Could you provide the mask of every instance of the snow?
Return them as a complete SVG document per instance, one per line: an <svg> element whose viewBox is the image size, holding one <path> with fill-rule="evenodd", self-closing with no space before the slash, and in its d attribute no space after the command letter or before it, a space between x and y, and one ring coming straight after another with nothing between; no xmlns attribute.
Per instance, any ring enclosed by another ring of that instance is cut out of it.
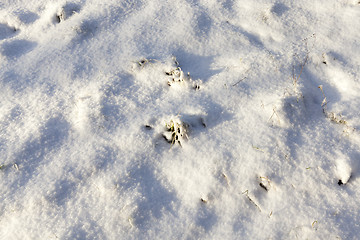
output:
<svg viewBox="0 0 360 240"><path fill-rule="evenodd" d="M329 1L199 0L164 1L154 0L113 1L75 0L63 1L5 0L0 3L0 217L0 239L351 239L356 239L360 233L359 188L360 164L360 116L359 83L360 61L360 5L358 0Z"/></svg>

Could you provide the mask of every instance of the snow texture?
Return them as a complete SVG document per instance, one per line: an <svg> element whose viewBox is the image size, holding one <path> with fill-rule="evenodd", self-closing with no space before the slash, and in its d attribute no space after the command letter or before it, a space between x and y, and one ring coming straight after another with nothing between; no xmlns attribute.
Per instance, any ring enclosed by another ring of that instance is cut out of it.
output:
<svg viewBox="0 0 360 240"><path fill-rule="evenodd" d="M360 2L356 0L329 1L285 0L181 0L177 1L155 0L67 0L2 0L0 8L0 239L357 239L360 234L360 135L358 131L360 127Z"/></svg>

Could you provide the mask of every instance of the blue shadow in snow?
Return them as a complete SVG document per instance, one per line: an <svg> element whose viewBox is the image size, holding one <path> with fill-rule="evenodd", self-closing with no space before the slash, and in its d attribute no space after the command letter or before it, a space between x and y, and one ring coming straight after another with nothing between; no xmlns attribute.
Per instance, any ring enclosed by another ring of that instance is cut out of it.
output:
<svg viewBox="0 0 360 240"><path fill-rule="evenodd" d="M25 54L29 52L34 49L37 45L37 43L25 40L15 40L13 41L4 43L2 46L1 53L8 58L13 59L20 57Z"/></svg>
<svg viewBox="0 0 360 240"><path fill-rule="evenodd" d="M18 31L13 27L11 27L6 24L1 24L0 22L0 40L1 40L12 37L16 35Z"/></svg>
<svg viewBox="0 0 360 240"><path fill-rule="evenodd" d="M298 159L298 153L301 152L304 145L309 144L307 141L304 141L304 137L308 130L314 128L315 125L325 129L333 124L324 114L321 106L323 98L323 96L318 86L323 85L326 97L331 96L331 100L337 101L340 96L336 89L330 87L327 83L323 82L309 71L305 69L299 81L302 83L301 90L302 97L293 96L289 96L283 99L283 104L282 109L287 120L292 125L290 129L287 130L286 139L286 145L289 147L292 158ZM327 134L327 139L335 138L336 134L337 133L328 131ZM317 129L320 135L324 133L319 129ZM328 104L328 108L332 105ZM315 143L316 139L314 139Z"/></svg>
<svg viewBox="0 0 360 240"><path fill-rule="evenodd" d="M258 48L261 49L265 49L265 47L259 36L256 35L248 31L247 31L240 26L235 25L228 21L225 21L227 22L221 25L225 28L230 28L228 29L236 33L239 33L245 37L251 45L256 45L254 46ZM254 47L253 46L249 46L252 47Z"/></svg>
<svg viewBox="0 0 360 240"><path fill-rule="evenodd" d="M15 157L15 163L17 163L20 169L20 173L18 178L14 180L12 184L12 188L22 190L31 179L34 176L37 169L46 159L47 154L57 150L61 147L67 138L69 133L70 128L70 124L66 121L60 116L49 119L46 123L41 129L39 138L25 143L24 149Z"/></svg>
<svg viewBox="0 0 360 240"><path fill-rule="evenodd" d="M5 72L0 78L0 82L1 80L3 84L8 86L13 90L17 92L19 92L25 89L26 87L26 83L23 77L18 74L13 70L12 70Z"/></svg>
<svg viewBox="0 0 360 240"><path fill-rule="evenodd" d="M125 111L123 111L126 103L123 101L116 101L117 97L121 95L126 94L126 96L136 96L136 92L137 90L134 86L134 81L133 77L129 74L125 73L119 73L111 78L107 84L102 87L103 95L101 102L101 113L105 119L104 126L106 130L112 131L128 119L127 115ZM128 101L132 101L133 99L128 99Z"/></svg>
<svg viewBox="0 0 360 240"><path fill-rule="evenodd" d="M185 51L181 49L178 50L174 52L174 54L181 67L184 72L189 72L191 77L195 79L200 79L204 81L206 81L213 76L223 71L225 69L219 68L221 69L214 69L210 66L214 63L214 60L215 56L206 56L198 55L191 53Z"/></svg>
<svg viewBox="0 0 360 240"><path fill-rule="evenodd" d="M59 180L55 185L55 189L53 193L50 197L50 201L52 201L59 206L61 206L65 204L67 200L68 199L74 194L77 188L77 184L73 181L66 179L62 179L64 180Z"/></svg>
<svg viewBox="0 0 360 240"><path fill-rule="evenodd" d="M284 4L282 3L276 3L276 5L275 3L271 9L271 13L272 12L278 16L279 17L286 13L286 12L290 10L290 8Z"/></svg>
<svg viewBox="0 0 360 240"><path fill-rule="evenodd" d="M196 26L198 30L197 32L199 33L198 36L202 38L207 38L209 35L211 29L212 21L211 17L205 12L202 12L197 18L196 23L197 21L197 26Z"/></svg>
<svg viewBox="0 0 360 240"><path fill-rule="evenodd" d="M139 227L142 231L146 231L151 225L151 221L153 217L157 219L161 218L164 212L169 212L173 215L176 215L173 205L177 200L175 193L172 192L160 182L162 181L157 178L154 173L155 169L151 166L147 164L143 164L139 166L134 166L130 171L130 178L126 179L122 179L119 184L122 188L127 189L138 189L141 195L141 198L138 198L137 209L133 216L135 225Z"/></svg>
<svg viewBox="0 0 360 240"><path fill-rule="evenodd" d="M29 24L33 23L40 18L39 17L37 14L36 14L32 12L26 11L22 11L24 12L20 12L18 16L21 22L26 23L24 24Z"/></svg>
<svg viewBox="0 0 360 240"><path fill-rule="evenodd" d="M208 233L217 222L218 220L218 218L214 210L211 209L203 204L203 206L202 206L198 209L196 223L197 225L202 227Z"/></svg>

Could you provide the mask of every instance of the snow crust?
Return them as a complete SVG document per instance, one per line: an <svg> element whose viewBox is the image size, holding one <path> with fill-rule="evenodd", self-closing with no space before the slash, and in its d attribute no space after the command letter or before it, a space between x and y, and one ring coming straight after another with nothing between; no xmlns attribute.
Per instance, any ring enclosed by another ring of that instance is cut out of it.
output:
<svg viewBox="0 0 360 240"><path fill-rule="evenodd" d="M181 0L177 1L155 0L68 0L4 0L0 5L0 239L357 239L360 233L360 165L360 98L360 2L356 0L329 1L285 0Z"/></svg>

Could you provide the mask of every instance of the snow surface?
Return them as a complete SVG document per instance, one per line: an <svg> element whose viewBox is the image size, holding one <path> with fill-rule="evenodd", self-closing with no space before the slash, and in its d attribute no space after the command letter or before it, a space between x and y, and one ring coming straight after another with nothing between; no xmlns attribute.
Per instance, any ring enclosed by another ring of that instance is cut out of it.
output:
<svg viewBox="0 0 360 240"><path fill-rule="evenodd" d="M360 127L360 4L358 0L325 1L291 0L181 0L177 1L155 0L71 0L67 1L33 0L1 0L0 5L0 205L0 239L356 239L360 234L360 135L358 131Z"/></svg>

